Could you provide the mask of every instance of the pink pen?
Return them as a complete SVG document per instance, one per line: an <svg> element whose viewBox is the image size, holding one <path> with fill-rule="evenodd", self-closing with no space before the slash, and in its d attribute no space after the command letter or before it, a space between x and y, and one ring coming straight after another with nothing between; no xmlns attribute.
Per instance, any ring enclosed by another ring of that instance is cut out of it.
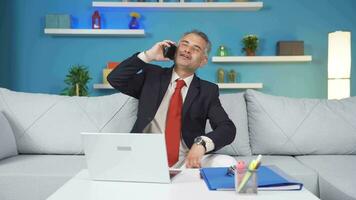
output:
<svg viewBox="0 0 356 200"><path fill-rule="evenodd" d="M238 178L238 182L239 182L241 181L243 176L244 176L244 173L246 169L246 165L244 161L238 161L237 164L236 168L237 170Z"/></svg>

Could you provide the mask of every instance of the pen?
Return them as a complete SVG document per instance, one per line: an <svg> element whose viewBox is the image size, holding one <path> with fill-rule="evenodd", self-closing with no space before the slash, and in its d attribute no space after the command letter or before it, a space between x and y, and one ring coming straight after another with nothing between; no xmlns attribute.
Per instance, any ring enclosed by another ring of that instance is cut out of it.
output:
<svg viewBox="0 0 356 200"><path fill-rule="evenodd" d="M236 169L235 180L235 187L237 190L237 184L241 182L243 178L244 174L244 173L246 170L246 165L244 161L238 161L236 168L238 169Z"/></svg>

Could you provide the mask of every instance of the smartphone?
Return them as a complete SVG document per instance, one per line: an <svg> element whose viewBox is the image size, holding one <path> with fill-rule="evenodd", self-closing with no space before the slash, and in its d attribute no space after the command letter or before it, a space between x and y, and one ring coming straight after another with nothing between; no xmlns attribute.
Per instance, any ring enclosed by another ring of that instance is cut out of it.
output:
<svg viewBox="0 0 356 200"><path fill-rule="evenodd" d="M163 52L164 57L166 57L172 60L174 60L175 55L177 47L173 44L172 43L170 47L164 47Z"/></svg>

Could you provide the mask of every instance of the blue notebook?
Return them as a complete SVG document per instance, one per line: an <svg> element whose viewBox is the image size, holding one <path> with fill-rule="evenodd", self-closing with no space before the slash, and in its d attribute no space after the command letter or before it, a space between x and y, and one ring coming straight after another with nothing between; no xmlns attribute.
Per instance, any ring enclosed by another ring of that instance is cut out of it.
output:
<svg viewBox="0 0 356 200"><path fill-rule="evenodd" d="M258 190L301 190L303 185L303 184L298 182L294 180L283 172L278 168L274 166L261 166L257 172L258 186ZM201 168L200 171L203 178L205 182L210 190L234 190L235 186L234 176L226 175L228 168L224 167L217 168Z"/></svg>

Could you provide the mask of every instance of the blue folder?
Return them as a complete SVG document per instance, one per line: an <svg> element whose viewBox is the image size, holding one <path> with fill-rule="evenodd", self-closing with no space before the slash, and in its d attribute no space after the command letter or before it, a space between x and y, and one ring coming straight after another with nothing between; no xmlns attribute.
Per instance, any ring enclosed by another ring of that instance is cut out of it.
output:
<svg viewBox="0 0 356 200"><path fill-rule="evenodd" d="M301 190L303 185L303 184L296 181L281 171L281 170L274 166L262 166L257 170L258 190ZM201 168L200 171L203 178L209 189L210 190L234 190L235 186L234 176L227 175L228 168L224 167L220 167L216 168Z"/></svg>

